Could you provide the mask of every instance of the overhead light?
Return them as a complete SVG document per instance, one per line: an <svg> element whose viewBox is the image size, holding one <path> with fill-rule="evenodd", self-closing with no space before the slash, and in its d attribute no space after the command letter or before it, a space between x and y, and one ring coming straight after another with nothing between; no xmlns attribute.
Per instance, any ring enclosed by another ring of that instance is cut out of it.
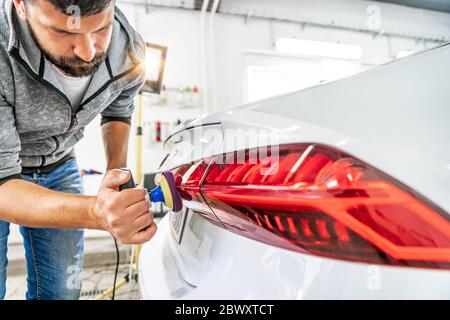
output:
<svg viewBox="0 0 450 320"><path fill-rule="evenodd" d="M314 56L329 57L343 59L359 60L362 55L362 49L360 46L318 41L307 40L291 38L279 38L276 42L276 50L283 53L296 54Z"/></svg>
<svg viewBox="0 0 450 320"><path fill-rule="evenodd" d="M402 50L398 51L398 52L396 56L396 59L398 59L414 54L414 51L410 50Z"/></svg>

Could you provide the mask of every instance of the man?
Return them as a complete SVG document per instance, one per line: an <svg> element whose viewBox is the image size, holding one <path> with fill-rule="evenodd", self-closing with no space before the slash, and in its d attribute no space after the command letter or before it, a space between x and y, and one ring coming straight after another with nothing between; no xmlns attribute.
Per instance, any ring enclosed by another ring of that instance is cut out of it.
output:
<svg viewBox="0 0 450 320"><path fill-rule="evenodd" d="M9 222L19 224L24 239L28 276L27 299L78 299L81 287L73 282L74 270L81 270L83 259L83 228L107 230L122 243L137 244L150 240L156 231L146 192L141 188L119 191L119 185L126 183L131 175L117 169L126 166L127 146L134 98L144 83L144 69L141 63L144 59L145 44L115 5L114 0L0 0L0 234L0 299L5 296L7 239L9 232ZM84 197L82 184L72 148L83 137L83 128L100 113L102 114L102 131L107 161L107 171L97 197Z"/></svg>

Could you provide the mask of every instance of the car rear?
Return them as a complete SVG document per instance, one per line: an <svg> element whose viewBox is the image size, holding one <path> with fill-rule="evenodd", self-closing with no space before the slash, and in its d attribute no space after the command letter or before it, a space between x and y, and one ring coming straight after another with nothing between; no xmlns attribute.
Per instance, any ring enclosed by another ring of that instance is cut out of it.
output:
<svg viewBox="0 0 450 320"><path fill-rule="evenodd" d="M450 149L447 144L450 139L450 92L446 85L450 67L450 48L447 45L352 77L199 119L187 124L166 142L168 156L160 169L172 169L182 177L179 187L186 209L180 213L172 213L163 219L156 237L143 248L140 262L141 288L145 298L196 298L273 299L346 298L369 299L392 298L450 298Z"/></svg>

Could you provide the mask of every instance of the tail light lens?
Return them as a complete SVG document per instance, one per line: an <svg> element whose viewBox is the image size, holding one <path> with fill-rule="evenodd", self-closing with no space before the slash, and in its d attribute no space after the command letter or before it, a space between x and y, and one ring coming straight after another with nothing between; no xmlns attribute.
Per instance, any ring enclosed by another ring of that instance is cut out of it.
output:
<svg viewBox="0 0 450 320"><path fill-rule="evenodd" d="M211 222L220 227L224 226L217 217L205 203L200 192L200 186L206 174L209 164L213 159L207 159L193 163L187 164L174 169L173 171L177 179L176 178L177 189L184 201L185 205L196 213L201 215L206 218Z"/></svg>
<svg viewBox="0 0 450 320"><path fill-rule="evenodd" d="M184 198L206 204L211 208L213 217L221 222L228 230L259 241L291 250L339 259L380 264L420 267L450 268L450 219L448 214L402 184L376 169L347 154L326 146L318 145L287 145L279 148L276 154L270 152L261 157L256 149L246 150L242 155L235 152L218 156L178 170L183 176L182 183L177 186Z"/></svg>

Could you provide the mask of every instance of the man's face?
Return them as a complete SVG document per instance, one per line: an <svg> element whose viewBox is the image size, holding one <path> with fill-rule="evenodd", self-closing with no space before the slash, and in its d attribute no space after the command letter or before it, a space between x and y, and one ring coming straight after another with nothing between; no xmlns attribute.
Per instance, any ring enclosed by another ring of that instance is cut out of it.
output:
<svg viewBox="0 0 450 320"><path fill-rule="evenodd" d="M29 27L31 33L36 43L48 60L60 69L66 74L73 77L84 77L94 74L106 57L111 38L114 20L114 1L100 13L91 16L81 17L80 18L62 13L49 2L45 0L35 0L24 3L23 0L15 0L14 2L21 19L26 21Z"/></svg>

